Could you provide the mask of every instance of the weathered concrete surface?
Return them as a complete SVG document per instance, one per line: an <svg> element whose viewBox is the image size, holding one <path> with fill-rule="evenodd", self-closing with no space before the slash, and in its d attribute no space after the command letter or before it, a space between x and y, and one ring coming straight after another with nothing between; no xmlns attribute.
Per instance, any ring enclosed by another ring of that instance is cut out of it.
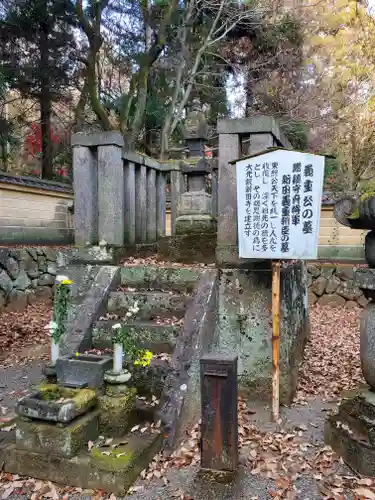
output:
<svg viewBox="0 0 375 500"><path fill-rule="evenodd" d="M361 317L360 332L360 353L362 373L367 383L373 388L375 388L375 302L370 302L364 310Z"/></svg>
<svg viewBox="0 0 375 500"><path fill-rule="evenodd" d="M200 271L195 268L184 268L147 266L141 267L122 267L120 270L121 280L121 284L131 287L142 288L158 289L162 290L166 288L179 291L184 290L192 290L200 275Z"/></svg>
<svg viewBox="0 0 375 500"><path fill-rule="evenodd" d="M133 306L136 301L140 310L137 314L137 318L142 319L149 319L152 315L159 314L165 314L180 315L184 313L186 304L188 300L183 294L172 294L168 292L110 292L107 311L122 316L128 311L129 307Z"/></svg>
<svg viewBox="0 0 375 500"><path fill-rule="evenodd" d="M220 353L238 355L238 370L240 387L248 389L253 395L262 399L271 397L271 346L272 330L271 307L271 269L267 269L267 262L260 262L254 269L226 269L220 271L217 335L220 340ZM280 395L282 404L290 404L296 388L299 362L302 358L304 346L309 334L306 277L304 265L300 263L281 269L281 334L280 357L281 368Z"/></svg>
<svg viewBox="0 0 375 500"><path fill-rule="evenodd" d="M176 262L188 263L202 263L211 264L215 262L215 254L217 238L216 231L210 232L194 233L169 237L164 237L158 240L158 256L161 258L169 259Z"/></svg>
<svg viewBox="0 0 375 500"><path fill-rule="evenodd" d="M176 446L186 430L190 428L199 419L200 407L200 371L199 360L202 355L213 350L217 344L214 326L216 322L217 300L217 270L206 270L202 275L196 286L192 299L187 308L183 330L177 342L172 359L172 366L173 372L169 375L161 398L159 415L165 426L166 445L171 448Z"/></svg>
<svg viewBox="0 0 375 500"><path fill-rule="evenodd" d="M17 420L16 435L16 444L17 448L34 452L44 453L48 455L70 458L74 456L81 450L86 448L89 440L94 441L99 436L98 417L98 412L94 411L80 417L64 427L59 427L54 423L34 421L25 421L21 419Z"/></svg>
<svg viewBox="0 0 375 500"><path fill-rule="evenodd" d="M162 440L160 434L144 434L139 436L131 435L124 437L121 441L128 441L123 451L126 455L122 457L108 457L100 459L91 456L87 451L71 458L60 457L50 454L18 449L13 443L5 448L0 448L0 461L4 463L3 470L15 474L23 475L67 485L90 489L98 489L118 495L124 495L142 470L146 468L149 462L160 449ZM114 462L120 462L116 468Z"/></svg>
<svg viewBox="0 0 375 500"><path fill-rule="evenodd" d="M157 352L172 353L181 330L181 326L177 325L164 325L149 321L127 323L127 326L133 330L134 336L139 338L142 342L143 347L150 350L154 353ZM94 348L102 349L105 348L112 348L113 344L112 338L113 334L112 326L119 321L97 321L92 330L92 344Z"/></svg>
<svg viewBox="0 0 375 500"><path fill-rule="evenodd" d="M67 331L61 343L61 355L71 355L91 348L91 326L105 311L107 300L110 290L115 289L119 282L119 271L117 267L112 266L70 265L59 270L59 274L64 274L73 279L71 296L72 300L68 316L68 320Z"/></svg>
<svg viewBox="0 0 375 500"><path fill-rule="evenodd" d="M325 425L325 441L329 445L338 453L349 466L359 474L367 476L375 476L375 394L369 391L363 391L353 398L343 401L336 412L332 413L327 419Z"/></svg>

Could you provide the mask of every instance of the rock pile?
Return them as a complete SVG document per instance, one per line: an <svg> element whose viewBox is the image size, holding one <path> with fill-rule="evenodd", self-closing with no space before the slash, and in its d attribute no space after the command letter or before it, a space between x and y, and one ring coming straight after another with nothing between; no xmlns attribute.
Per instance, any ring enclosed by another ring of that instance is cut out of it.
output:
<svg viewBox="0 0 375 500"><path fill-rule="evenodd" d="M354 273L355 267L349 266L337 266L330 264L325 264L315 263L307 265L307 270L309 304L311 305L317 303L321 305L327 305L340 307L344 306L349 307L366 306L368 302L364 295L362 290L354 283Z"/></svg>
<svg viewBox="0 0 375 500"><path fill-rule="evenodd" d="M56 250L52 248L34 247L36 248L22 248L16 249L4 248L0 248L0 310L6 306L15 310L21 310L38 296L51 297L57 269L56 256Z"/></svg>

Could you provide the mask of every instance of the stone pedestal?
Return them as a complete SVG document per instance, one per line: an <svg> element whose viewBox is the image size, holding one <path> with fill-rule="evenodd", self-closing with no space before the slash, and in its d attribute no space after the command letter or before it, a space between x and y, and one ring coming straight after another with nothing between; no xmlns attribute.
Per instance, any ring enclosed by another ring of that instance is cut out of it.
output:
<svg viewBox="0 0 375 500"><path fill-rule="evenodd" d="M180 214L176 221L176 234L178 235L196 233L200 233L214 230L215 224L211 214L212 200L211 195L203 191L190 191L182 194L180 204Z"/></svg>
<svg viewBox="0 0 375 500"><path fill-rule="evenodd" d="M125 384L107 383L105 395L99 398L100 418L99 416L100 434L106 436L118 436L124 434L129 425L131 413L135 405L136 399L136 389L128 387Z"/></svg>

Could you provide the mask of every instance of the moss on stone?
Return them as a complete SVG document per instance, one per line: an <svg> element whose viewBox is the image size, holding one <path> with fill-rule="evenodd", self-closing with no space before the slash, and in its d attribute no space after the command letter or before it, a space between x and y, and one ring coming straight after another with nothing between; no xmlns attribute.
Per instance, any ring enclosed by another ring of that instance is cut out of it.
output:
<svg viewBox="0 0 375 500"><path fill-rule="evenodd" d="M111 397L106 395L99 397L100 415L99 421L100 423L100 433L111 435L116 435L117 432L124 431L127 427L130 419L130 415L136 403L136 394L137 392L135 388L129 388L129 391L127 395L119 397Z"/></svg>
<svg viewBox="0 0 375 500"><path fill-rule="evenodd" d="M96 395L94 390L88 389L70 389L61 387L56 384L45 383L40 385L38 389L41 399L48 401L57 401L62 398L65 399L69 399L73 400L75 404L78 411L91 406L90 403L96 401Z"/></svg>
<svg viewBox="0 0 375 500"><path fill-rule="evenodd" d="M101 449L96 447L92 448L91 453L91 457L94 462L100 469L108 471L116 471L126 469L131 465L134 460L136 456L135 452L125 445L114 448L109 451L108 448Z"/></svg>

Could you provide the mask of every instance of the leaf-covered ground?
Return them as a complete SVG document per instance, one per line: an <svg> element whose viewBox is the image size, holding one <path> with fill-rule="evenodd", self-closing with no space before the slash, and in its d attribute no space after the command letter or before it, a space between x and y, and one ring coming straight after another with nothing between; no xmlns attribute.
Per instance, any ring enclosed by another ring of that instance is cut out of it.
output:
<svg viewBox="0 0 375 500"><path fill-rule="evenodd" d="M359 350L359 322L360 310L333 309L314 306L310 315L312 335L305 352L305 358L300 370L300 382L295 402L291 407L282 409L281 420L278 424L270 423L270 412L268 406L240 398L239 405L240 472L232 485L217 484L196 475L199 468L199 426L192 430L179 450L169 457L157 456L134 486L128 497L134 500L178 499L185 500L285 499L312 500L321 498L344 499L375 499L375 482L367 478L359 478L348 469L323 441L323 424L328 411L335 407L342 392L354 389L363 382L360 369ZM32 479L22 478L3 473L1 479L0 498L30 498L34 500L44 498L67 499L82 498L116 498L98 492L67 488ZM41 308L39 316L44 319L35 320L32 334L38 343L47 339L39 325L44 326L48 319L48 312ZM8 331L14 332L20 329L9 326L12 322L8 316ZM11 344L12 349L17 347L16 339ZM19 317L16 321L27 326Z"/></svg>

